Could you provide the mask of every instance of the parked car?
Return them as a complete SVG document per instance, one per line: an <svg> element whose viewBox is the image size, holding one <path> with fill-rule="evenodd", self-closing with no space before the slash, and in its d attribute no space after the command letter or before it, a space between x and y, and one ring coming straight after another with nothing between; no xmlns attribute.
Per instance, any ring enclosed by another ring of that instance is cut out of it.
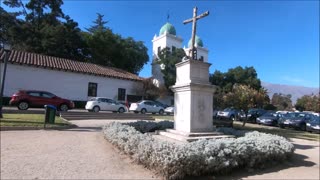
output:
<svg viewBox="0 0 320 180"><path fill-rule="evenodd" d="M306 124L310 121L312 116L315 116L308 113L297 112L293 112L291 113L285 114L281 119L280 117L278 124L279 122L279 127L282 128L288 127L293 128L297 128L304 131L306 130Z"/></svg>
<svg viewBox="0 0 320 180"><path fill-rule="evenodd" d="M247 122L251 122L256 123L257 118L261 116L262 115L267 112L267 111L263 109L251 108L253 109L249 109L247 116Z"/></svg>
<svg viewBox="0 0 320 180"><path fill-rule="evenodd" d="M85 108L87 110L90 112L108 111L123 113L126 112L127 108L124 104L118 102L108 98L104 97L95 97L93 98L92 98L88 101L87 102Z"/></svg>
<svg viewBox="0 0 320 180"><path fill-rule="evenodd" d="M74 103L71 101L57 96L52 93L44 91L30 90L21 90L13 94L10 101L9 100L9 104L13 106L17 106L19 110L26 110L31 107L39 107L43 108L45 104L46 105L53 105L58 108L58 110L62 111L66 111L74 108Z"/></svg>
<svg viewBox="0 0 320 180"><path fill-rule="evenodd" d="M166 108L165 107L164 112L168 115L174 114L174 106L170 106Z"/></svg>
<svg viewBox="0 0 320 180"><path fill-rule="evenodd" d="M320 133L320 117L315 115L313 115L310 120L310 121L306 123L307 127L306 125L306 130L309 132L313 132Z"/></svg>
<svg viewBox="0 0 320 180"><path fill-rule="evenodd" d="M130 106L129 110L135 112L133 113L137 113L141 112L142 114L149 113L158 113L162 115L164 112L164 107L153 101L149 100L143 100L136 103L132 103Z"/></svg>
<svg viewBox="0 0 320 180"><path fill-rule="evenodd" d="M236 120L238 117L239 110L238 110L234 108L227 108L222 111L218 111L217 116L217 118L223 118L227 119Z"/></svg>
<svg viewBox="0 0 320 180"><path fill-rule="evenodd" d="M213 118L213 125L217 127L233 127L233 121L235 121L229 118Z"/></svg>
<svg viewBox="0 0 320 180"><path fill-rule="evenodd" d="M160 106L161 106L165 108L169 107L169 105L162 103L158 101L153 101L156 103Z"/></svg>
<svg viewBox="0 0 320 180"><path fill-rule="evenodd" d="M276 126L278 125L278 121L281 115L281 114L276 113L276 112L271 111L266 113L265 113L256 119L257 124L261 124L266 125Z"/></svg>

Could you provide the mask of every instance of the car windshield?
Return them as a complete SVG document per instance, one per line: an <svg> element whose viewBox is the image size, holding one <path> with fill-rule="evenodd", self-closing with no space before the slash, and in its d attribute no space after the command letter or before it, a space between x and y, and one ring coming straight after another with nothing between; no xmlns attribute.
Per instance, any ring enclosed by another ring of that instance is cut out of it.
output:
<svg viewBox="0 0 320 180"><path fill-rule="evenodd" d="M224 111L233 111L235 109L231 108L228 108L224 109Z"/></svg>
<svg viewBox="0 0 320 180"><path fill-rule="evenodd" d="M286 117L292 118L299 117L303 117L306 115L303 113L289 113L284 116Z"/></svg>
<svg viewBox="0 0 320 180"><path fill-rule="evenodd" d="M318 116L314 116L311 120L311 122L315 123L319 125L320 123L320 117Z"/></svg>
<svg viewBox="0 0 320 180"><path fill-rule="evenodd" d="M278 116L278 114L274 112L268 112L262 115L265 116L274 116L274 117Z"/></svg>
<svg viewBox="0 0 320 180"><path fill-rule="evenodd" d="M257 109L251 109L247 112L249 113L253 113L257 111Z"/></svg>
<svg viewBox="0 0 320 180"><path fill-rule="evenodd" d="M98 101L99 98L95 97L93 97L88 100L90 101Z"/></svg>

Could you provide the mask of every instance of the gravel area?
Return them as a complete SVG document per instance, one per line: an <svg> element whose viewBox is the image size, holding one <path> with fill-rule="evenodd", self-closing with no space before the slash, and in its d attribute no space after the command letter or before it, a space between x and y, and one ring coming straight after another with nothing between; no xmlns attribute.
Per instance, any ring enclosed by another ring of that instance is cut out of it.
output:
<svg viewBox="0 0 320 180"><path fill-rule="evenodd" d="M118 150L105 140L101 131L101 126L106 123L111 122L111 120L83 120L79 121L70 121L80 127L68 130L41 130L19 131L1 131L1 179L161 179L150 171L141 166L134 163L126 156L121 154ZM198 177L196 179L297 179L320 179L319 162L319 142L296 139L291 139L296 148L296 153L291 161L284 164L263 170L257 170L249 172L242 170L235 171L230 174L222 176ZM190 177L189 179L195 179Z"/></svg>
<svg viewBox="0 0 320 180"><path fill-rule="evenodd" d="M139 165L132 163L130 159L125 156L120 154L116 149L103 138L103 134L99 130L92 128L78 128L78 129L58 131L54 130L20 131L1 131L1 179L153 179L157 177L150 171Z"/></svg>

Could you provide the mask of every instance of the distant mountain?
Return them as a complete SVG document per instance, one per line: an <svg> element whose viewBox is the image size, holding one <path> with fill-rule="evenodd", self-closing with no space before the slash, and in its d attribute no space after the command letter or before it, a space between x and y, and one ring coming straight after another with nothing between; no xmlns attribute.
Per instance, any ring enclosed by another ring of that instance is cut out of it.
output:
<svg viewBox="0 0 320 180"><path fill-rule="evenodd" d="M319 88L315 88L300 86L295 86L287 85L275 84L264 82L261 83L262 87L263 87L268 90L268 94L270 98L271 99L274 93L289 94L293 95L292 96L291 101L292 99L293 105L296 103L296 100L304 95L310 95L314 94L315 95L319 94Z"/></svg>

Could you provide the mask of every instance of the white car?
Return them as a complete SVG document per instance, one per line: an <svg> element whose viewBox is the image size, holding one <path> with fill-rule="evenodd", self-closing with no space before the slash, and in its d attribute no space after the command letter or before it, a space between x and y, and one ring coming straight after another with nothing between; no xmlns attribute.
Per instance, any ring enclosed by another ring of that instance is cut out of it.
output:
<svg viewBox="0 0 320 180"><path fill-rule="evenodd" d="M174 114L174 106L170 106L168 107L164 110L167 115Z"/></svg>
<svg viewBox="0 0 320 180"><path fill-rule="evenodd" d="M90 112L108 111L123 113L126 112L127 107L124 105L111 99L103 97L96 97L92 98L88 101L87 102L85 108L87 110Z"/></svg>
<svg viewBox="0 0 320 180"><path fill-rule="evenodd" d="M163 114L164 112L164 107L153 101L149 100L143 100L136 103L132 103L130 106L129 110L134 112L137 113L141 112L142 114L149 113L156 113Z"/></svg>

